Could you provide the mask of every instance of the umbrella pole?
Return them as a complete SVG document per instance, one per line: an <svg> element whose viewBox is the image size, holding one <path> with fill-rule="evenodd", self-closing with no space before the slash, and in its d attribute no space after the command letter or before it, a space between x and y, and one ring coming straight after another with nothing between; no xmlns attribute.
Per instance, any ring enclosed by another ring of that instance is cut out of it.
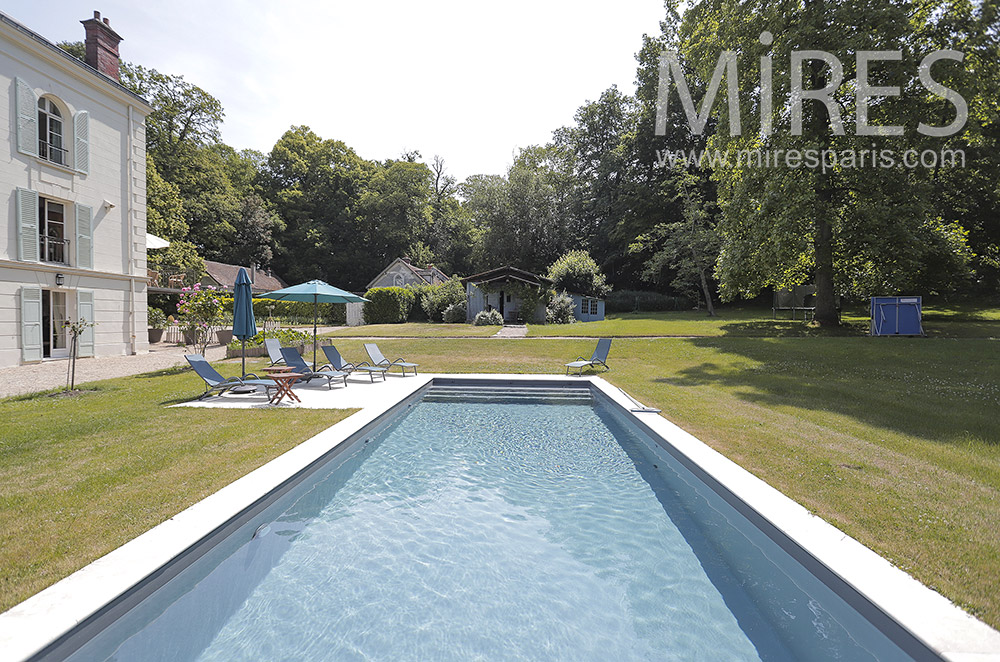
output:
<svg viewBox="0 0 1000 662"><path fill-rule="evenodd" d="M245 338L241 340L242 346L241 355L242 357L242 378L246 378L245 365Z"/></svg>
<svg viewBox="0 0 1000 662"><path fill-rule="evenodd" d="M317 328L318 306L318 296L314 294L314 341L313 364L313 371L317 370L316 369L317 343Z"/></svg>

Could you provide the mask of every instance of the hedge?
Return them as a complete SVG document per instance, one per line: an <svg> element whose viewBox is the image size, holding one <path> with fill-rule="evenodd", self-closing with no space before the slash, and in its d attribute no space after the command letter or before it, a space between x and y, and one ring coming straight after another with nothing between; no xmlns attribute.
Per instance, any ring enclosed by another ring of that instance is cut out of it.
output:
<svg viewBox="0 0 1000 662"><path fill-rule="evenodd" d="M366 324L388 324L405 322L417 296L412 290L400 287L369 288L364 297L370 301L364 305L363 316Z"/></svg>

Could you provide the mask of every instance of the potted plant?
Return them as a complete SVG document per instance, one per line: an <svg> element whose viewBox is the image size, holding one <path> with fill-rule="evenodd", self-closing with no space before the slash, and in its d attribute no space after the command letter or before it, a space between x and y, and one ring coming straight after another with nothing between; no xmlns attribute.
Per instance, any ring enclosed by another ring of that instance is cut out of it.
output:
<svg viewBox="0 0 1000 662"><path fill-rule="evenodd" d="M149 307L148 310L148 339L150 344L161 342L166 324L166 317L163 311L158 308Z"/></svg>

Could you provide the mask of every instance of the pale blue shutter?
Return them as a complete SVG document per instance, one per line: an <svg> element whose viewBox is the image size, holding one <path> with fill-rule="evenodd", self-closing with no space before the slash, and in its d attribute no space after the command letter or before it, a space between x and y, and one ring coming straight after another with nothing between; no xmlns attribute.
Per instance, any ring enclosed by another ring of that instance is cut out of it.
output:
<svg viewBox="0 0 1000 662"><path fill-rule="evenodd" d="M35 262L39 261L39 229L38 225L39 211L39 198L37 192L28 189L18 188L16 192L17 212L18 250L18 260Z"/></svg>
<svg viewBox="0 0 1000 662"><path fill-rule="evenodd" d="M93 213L91 207L83 205L75 205L76 247L76 267L84 269L94 269L93 250L92 225Z"/></svg>
<svg viewBox="0 0 1000 662"><path fill-rule="evenodd" d="M21 79L16 78L16 126L17 148L20 152L33 156L38 156L38 99L31 86Z"/></svg>
<svg viewBox="0 0 1000 662"><path fill-rule="evenodd" d="M74 115L74 164L77 171L85 174L89 174L89 112L80 110Z"/></svg>
<svg viewBox="0 0 1000 662"><path fill-rule="evenodd" d="M42 289L37 287L21 287L21 334L22 360L26 362L31 361L41 361L43 357L42 336Z"/></svg>
<svg viewBox="0 0 1000 662"><path fill-rule="evenodd" d="M92 291L77 290L77 295L77 320L95 323L94 299ZM79 337L78 351L77 356L81 357L94 356L95 351L94 326L86 326Z"/></svg>

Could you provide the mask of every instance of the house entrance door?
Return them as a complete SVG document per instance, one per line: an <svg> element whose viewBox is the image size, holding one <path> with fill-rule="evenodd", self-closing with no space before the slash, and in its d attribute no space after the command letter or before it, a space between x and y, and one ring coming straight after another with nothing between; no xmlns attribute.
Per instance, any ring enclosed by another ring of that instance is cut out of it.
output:
<svg viewBox="0 0 1000 662"><path fill-rule="evenodd" d="M43 358L63 358L68 357L69 353L67 341L67 331L62 325L68 318L66 293L52 290L42 290L42 320Z"/></svg>

